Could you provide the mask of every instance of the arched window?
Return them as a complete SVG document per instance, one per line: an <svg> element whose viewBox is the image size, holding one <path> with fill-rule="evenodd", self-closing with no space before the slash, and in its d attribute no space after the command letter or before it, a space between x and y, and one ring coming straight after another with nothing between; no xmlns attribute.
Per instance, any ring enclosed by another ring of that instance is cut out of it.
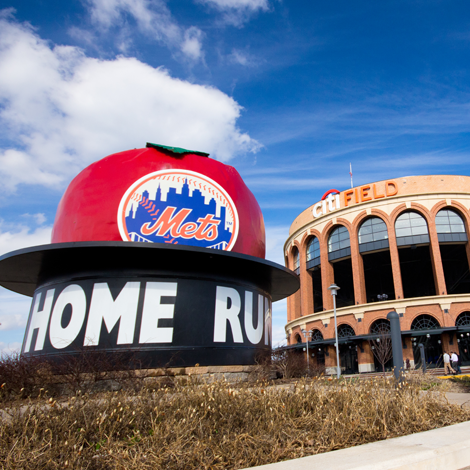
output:
<svg viewBox="0 0 470 470"><path fill-rule="evenodd" d="M389 334L390 332L390 323L388 320L384 319L379 319L372 323L371 327L370 328L370 334L382 335L383 334Z"/></svg>
<svg viewBox="0 0 470 470"><path fill-rule="evenodd" d="M355 336L355 333L352 327L346 324L345 324L338 326L338 336L339 338L343 338Z"/></svg>
<svg viewBox="0 0 470 470"><path fill-rule="evenodd" d="M443 209L438 212L435 220L439 243L452 242L465 242L468 240L463 219L455 212L448 209Z"/></svg>
<svg viewBox="0 0 470 470"><path fill-rule="evenodd" d="M364 221L361 225L358 232L359 244L359 248L360 252L377 251L389 247L387 227L384 221L378 217L371 217Z"/></svg>
<svg viewBox="0 0 470 470"><path fill-rule="evenodd" d="M307 247L307 269L312 268L321 264L320 255L320 246L318 238L314 237L309 240Z"/></svg>
<svg viewBox="0 0 470 470"><path fill-rule="evenodd" d="M300 335L298 334L295 335L295 340L297 344L301 344L302 343L302 339Z"/></svg>
<svg viewBox="0 0 470 470"><path fill-rule="evenodd" d="M323 341L323 336L321 332L317 329L313 330L312 331L312 335L311 340L312 342L319 341Z"/></svg>
<svg viewBox="0 0 470 470"><path fill-rule="evenodd" d="M424 244L430 243L427 224L425 218L421 215L415 212L405 212L398 217L395 223L395 231L397 239L397 245L400 246Z"/></svg>
<svg viewBox="0 0 470 470"><path fill-rule="evenodd" d="M294 248L293 254L294 256L294 271L298 274L299 274L300 268L300 254L297 248Z"/></svg>
<svg viewBox="0 0 470 470"><path fill-rule="evenodd" d="M424 330L435 329L440 328L439 322L433 317L429 315L423 314L425 315L420 315L414 319L411 325L411 330Z"/></svg>
<svg viewBox="0 0 470 470"><path fill-rule="evenodd" d="M470 327L470 312L462 312L457 318L456 322L456 326L466 327Z"/></svg>
<svg viewBox="0 0 470 470"><path fill-rule="evenodd" d="M347 228L343 226L340 226L333 230L328 240L328 247L329 259L330 261L338 259L347 257L351 255L350 244L350 237Z"/></svg>

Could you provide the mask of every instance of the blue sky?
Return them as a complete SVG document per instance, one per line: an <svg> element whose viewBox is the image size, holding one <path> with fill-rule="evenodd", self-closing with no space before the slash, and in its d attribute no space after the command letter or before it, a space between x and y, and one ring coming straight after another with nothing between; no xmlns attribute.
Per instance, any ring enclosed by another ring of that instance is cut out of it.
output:
<svg viewBox="0 0 470 470"><path fill-rule="evenodd" d="M88 164L113 152L144 146L147 141L197 149L236 167L261 204L267 229L267 258L282 263L282 246L294 217L332 188L342 190L349 187L349 162L353 167L355 185L395 177L424 174L470 174L469 150L470 110L470 4L464 0L355 1L203 0L68 0L0 1L0 253L48 242L57 204L69 181ZM0 350L16 349L22 340L30 299L0 289ZM286 301L274 304L274 343L282 342L286 317Z"/></svg>

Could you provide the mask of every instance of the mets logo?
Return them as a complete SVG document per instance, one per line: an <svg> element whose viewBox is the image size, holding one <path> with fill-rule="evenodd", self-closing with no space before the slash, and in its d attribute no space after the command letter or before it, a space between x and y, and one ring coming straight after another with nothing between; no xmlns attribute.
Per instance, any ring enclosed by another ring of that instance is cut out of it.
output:
<svg viewBox="0 0 470 470"><path fill-rule="evenodd" d="M118 210L118 227L123 240L141 242L181 244L231 251L237 238L239 227L238 214L234 203L225 190L216 182L202 174L187 170L172 169L154 172L142 177L130 186L122 198Z"/></svg>

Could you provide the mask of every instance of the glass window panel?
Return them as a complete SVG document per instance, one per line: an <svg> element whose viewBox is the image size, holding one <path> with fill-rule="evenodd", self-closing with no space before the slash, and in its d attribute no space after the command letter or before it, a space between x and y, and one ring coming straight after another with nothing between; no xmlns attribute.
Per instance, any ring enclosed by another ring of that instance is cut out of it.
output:
<svg viewBox="0 0 470 470"><path fill-rule="evenodd" d="M395 224L395 226L398 230L398 228L410 227L410 225L409 220L407 220L399 218L399 220L398 218Z"/></svg>
<svg viewBox="0 0 470 470"><path fill-rule="evenodd" d="M452 211L447 209L442 209L436 216L436 225L437 233L443 234L448 233L465 233L465 226L460 216L456 213Z"/></svg>
<svg viewBox="0 0 470 470"><path fill-rule="evenodd" d="M358 233L359 237L359 242L360 244L369 242L374 241L386 239L388 238L387 227L385 223L379 217L373 217L366 220L361 226Z"/></svg>
<svg viewBox="0 0 470 470"><path fill-rule="evenodd" d="M425 227L413 227L412 230L412 234L415 235L423 235L428 233L427 230L427 226L423 226Z"/></svg>
<svg viewBox="0 0 470 470"><path fill-rule="evenodd" d="M312 259L313 249L313 240L310 240L307 247L307 261L310 261Z"/></svg>
<svg viewBox="0 0 470 470"><path fill-rule="evenodd" d="M449 220L447 219L436 219L436 226L448 226L449 224Z"/></svg>
<svg viewBox="0 0 470 470"><path fill-rule="evenodd" d="M315 258L320 256L320 250L318 238L314 237L309 242L307 249L307 261L309 261Z"/></svg>
<svg viewBox="0 0 470 470"><path fill-rule="evenodd" d="M451 227L450 228L452 233L461 233L465 231L464 228L463 224L453 224L449 226Z"/></svg>
<svg viewBox="0 0 470 470"><path fill-rule="evenodd" d="M294 255L294 269L295 269L299 268L300 264L300 260L299 253L297 250L296 253Z"/></svg>
<svg viewBox="0 0 470 470"><path fill-rule="evenodd" d="M376 233L383 232L387 232L387 226L383 223L384 224L374 226L373 229L374 232Z"/></svg>
<svg viewBox="0 0 470 470"><path fill-rule="evenodd" d="M420 214L411 212L400 215L397 220L395 225L396 235L398 237L408 236L413 235L424 235L428 234L427 224L426 221Z"/></svg>
<svg viewBox="0 0 470 470"><path fill-rule="evenodd" d="M331 252L335 251L341 248L350 247L349 234L348 230L344 227L339 227L334 230L330 236L328 243L328 251Z"/></svg>
<svg viewBox="0 0 470 470"><path fill-rule="evenodd" d="M402 228L396 230L396 236L399 237L410 236L412 235L411 230L411 228Z"/></svg>
<svg viewBox="0 0 470 470"><path fill-rule="evenodd" d="M423 221L416 221L416 223L414 223L413 222L412 227L426 227L427 230L427 225L426 221L422 220Z"/></svg>

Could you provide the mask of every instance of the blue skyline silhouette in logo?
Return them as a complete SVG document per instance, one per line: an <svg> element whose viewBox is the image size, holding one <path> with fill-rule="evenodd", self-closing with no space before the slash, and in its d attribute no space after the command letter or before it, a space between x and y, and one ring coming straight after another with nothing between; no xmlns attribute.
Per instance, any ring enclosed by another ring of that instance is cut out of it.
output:
<svg viewBox="0 0 470 470"><path fill-rule="evenodd" d="M144 191L135 212L132 208L125 218L127 230L132 241L181 244L208 248L225 249L231 240L232 232L226 228L226 207L220 206L220 217L216 217L216 200L212 197L207 205L205 199L200 190L194 188L190 197L190 189L186 178L182 188L181 194L176 193L176 188L169 188L166 201L161 201L161 188L159 184L154 201L150 200L148 191ZM200 226L198 219L210 214L221 223L217 224L218 237L214 240L198 240L194 238L173 237L169 231L165 236L157 236L158 230L150 235L144 235L141 230L142 226L147 223L152 227L168 206L177 208L173 213L173 217L182 209L192 209L182 223L193 222Z"/></svg>

